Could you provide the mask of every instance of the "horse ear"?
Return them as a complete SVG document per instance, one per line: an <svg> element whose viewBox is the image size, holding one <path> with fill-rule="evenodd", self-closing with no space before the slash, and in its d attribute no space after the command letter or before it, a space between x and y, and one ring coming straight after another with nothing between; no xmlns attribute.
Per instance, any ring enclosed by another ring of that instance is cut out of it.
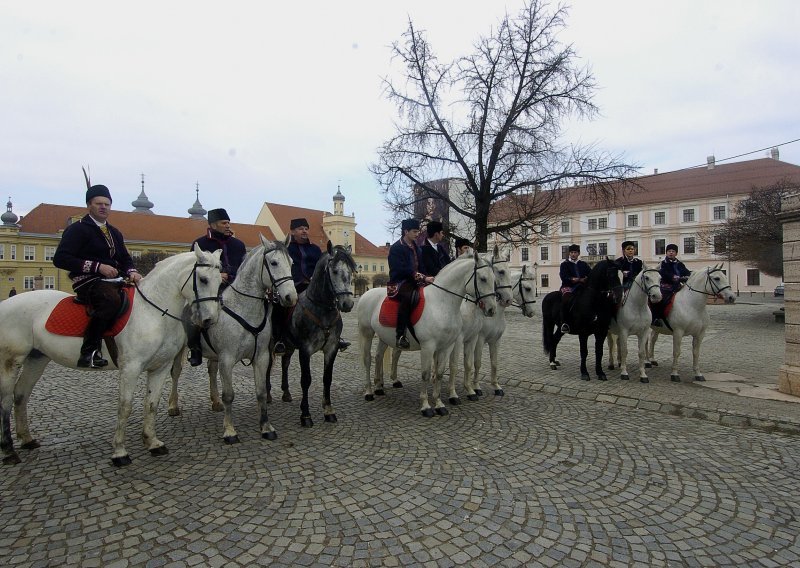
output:
<svg viewBox="0 0 800 568"><path fill-rule="evenodd" d="M473 250L473 258L476 265L480 262L479 261L480 258L478 253L477 250Z"/></svg>
<svg viewBox="0 0 800 568"><path fill-rule="evenodd" d="M493 249L493 257L495 258L499 257L499 247L496 243Z"/></svg>
<svg viewBox="0 0 800 568"><path fill-rule="evenodd" d="M284 241L285 246L287 246L288 247L291 242L291 233L287 233L286 237Z"/></svg>
<svg viewBox="0 0 800 568"><path fill-rule="evenodd" d="M527 275L527 265L525 264L523 264L522 269L522 274L523 276Z"/></svg>
<svg viewBox="0 0 800 568"><path fill-rule="evenodd" d="M268 241L267 240L259 231L259 236L261 244L266 247Z"/></svg>
<svg viewBox="0 0 800 568"><path fill-rule="evenodd" d="M333 246L331 241L329 240L328 239L327 246L327 253L331 255L333 254Z"/></svg>

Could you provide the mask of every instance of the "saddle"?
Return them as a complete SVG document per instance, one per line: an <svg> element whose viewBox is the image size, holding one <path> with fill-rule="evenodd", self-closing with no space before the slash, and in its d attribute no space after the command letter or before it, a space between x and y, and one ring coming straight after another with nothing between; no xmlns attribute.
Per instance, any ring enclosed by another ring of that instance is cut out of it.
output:
<svg viewBox="0 0 800 568"><path fill-rule="evenodd" d="M87 310L86 304L78 303L75 295L63 299L53 308L45 324L45 330L56 335L75 337L82 337L90 319ZM125 286L120 291L123 301L121 308L113 325L104 333L103 337L113 337L122 331L127 323L131 312L135 288L131 286Z"/></svg>
<svg viewBox="0 0 800 568"><path fill-rule="evenodd" d="M379 323L385 327L395 328L397 324L398 315L400 303L399 299L387 297L381 305L379 316ZM411 313L409 322L411 326L417 323L423 313L425 301L424 296L424 288L418 288L412 297L412 302Z"/></svg>

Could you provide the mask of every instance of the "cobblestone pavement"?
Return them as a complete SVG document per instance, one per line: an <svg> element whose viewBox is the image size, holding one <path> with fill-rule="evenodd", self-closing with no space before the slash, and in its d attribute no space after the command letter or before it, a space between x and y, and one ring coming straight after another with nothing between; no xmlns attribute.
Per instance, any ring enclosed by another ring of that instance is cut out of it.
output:
<svg viewBox="0 0 800 568"><path fill-rule="evenodd" d="M682 366L683 383L670 383L668 367L652 369L650 385L621 381L613 370L607 382L577 380L576 340L565 339L560 354L563 370L550 372L540 346L540 317L527 320L512 311L501 351L502 398L488 392L481 400L452 407L448 416L425 419L418 414L418 358L407 353L400 362L404 389L393 389L373 402L364 402L362 373L356 344L337 361L333 394L338 423L322 421L318 355L311 400L314 428L299 427L299 381L292 380L293 403L274 402L269 409L279 440L265 442L258 435L252 375L243 365L236 368L235 418L242 444L227 446L222 442L222 416L209 410L206 381L197 369L185 369L180 387L183 415L166 416L166 396L159 411L158 434L171 450L167 456L153 458L140 446L141 408L136 408L128 430L133 465L118 469L110 465L110 443L115 422L116 378L112 372L72 372L52 365L35 390L30 409L32 428L43 447L21 452L22 464L3 467L0 493L0 550L7 566L550 566L786 566L800 563L800 495L797 491L800 450L795 428L800 422L800 404L735 396L691 383L690 352ZM711 306L712 328L704 347L703 371L735 374L744 382L774 382L782 357L783 328L772 320L773 305ZM346 336L356 343L355 314L345 315ZM666 363L668 342L661 341L659 359Z"/></svg>

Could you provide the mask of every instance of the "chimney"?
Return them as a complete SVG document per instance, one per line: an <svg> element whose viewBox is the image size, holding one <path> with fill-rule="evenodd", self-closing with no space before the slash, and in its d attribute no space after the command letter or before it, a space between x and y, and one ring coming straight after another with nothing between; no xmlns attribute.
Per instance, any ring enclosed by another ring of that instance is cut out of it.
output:
<svg viewBox="0 0 800 568"><path fill-rule="evenodd" d="M707 169L712 171L715 167L715 156L713 155L709 155L711 156L707 156Z"/></svg>
<svg viewBox="0 0 800 568"><path fill-rule="evenodd" d="M770 151L770 157L775 160L779 160L779 151L778 147L772 147Z"/></svg>

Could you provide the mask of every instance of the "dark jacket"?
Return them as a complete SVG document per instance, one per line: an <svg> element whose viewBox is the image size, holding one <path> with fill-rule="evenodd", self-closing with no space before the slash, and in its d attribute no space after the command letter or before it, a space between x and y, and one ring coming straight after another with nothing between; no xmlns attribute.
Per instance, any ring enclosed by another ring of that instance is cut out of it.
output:
<svg viewBox="0 0 800 568"><path fill-rule="evenodd" d="M214 252L221 249L223 251L220 259L222 267L221 272L228 274L228 283L233 282L236 276L238 270L246 254L246 247L242 241L232 236L228 236L222 233L213 230L209 228L206 235L195 240L192 245L197 244L201 250L208 252Z"/></svg>
<svg viewBox="0 0 800 568"><path fill-rule="evenodd" d="M298 243L292 240L288 247L289 254L293 261L292 270L292 277L296 287L303 286L303 290L309 284L317 263L323 254L320 248L315 244L310 242L304 244Z"/></svg>
<svg viewBox="0 0 800 568"><path fill-rule="evenodd" d="M415 244L408 246L402 238L391 245L388 258L389 270L389 283L397 285L407 281L416 282L416 275L420 270L420 263L421 251L419 246Z"/></svg>
<svg viewBox="0 0 800 568"><path fill-rule="evenodd" d="M573 291L578 284L579 283L571 281L573 277L581 278L588 277L591 271L590 266L585 261L579 260L574 263L567 259L560 264L560 276L562 283L562 288L569 288Z"/></svg>
<svg viewBox="0 0 800 568"><path fill-rule="evenodd" d="M113 250L109 245L102 231L92 218L87 214L79 221L71 224L64 231L53 258L53 264L58 268L67 270L75 288L88 282L103 277L99 272L100 263L115 267L123 277L136 270L129 253L126 249L123 236L119 230L107 223L108 228L113 244Z"/></svg>
<svg viewBox="0 0 800 568"><path fill-rule="evenodd" d="M420 266L420 272L428 276L436 276L442 268L450 262L450 257L440 242L434 247L427 239L421 247Z"/></svg>
<svg viewBox="0 0 800 568"><path fill-rule="evenodd" d="M680 289L683 282L691 275L691 271L688 270L682 262L676 259L672 260L665 258L661 263L659 270L661 277L661 288L674 292Z"/></svg>
<svg viewBox="0 0 800 568"><path fill-rule="evenodd" d="M622 284L625 286L630 286L636 277L643 269L643 261L635 256L629 261L624 255L618 258L617 258L615 262L623 272L623 279Z"/></svg>

